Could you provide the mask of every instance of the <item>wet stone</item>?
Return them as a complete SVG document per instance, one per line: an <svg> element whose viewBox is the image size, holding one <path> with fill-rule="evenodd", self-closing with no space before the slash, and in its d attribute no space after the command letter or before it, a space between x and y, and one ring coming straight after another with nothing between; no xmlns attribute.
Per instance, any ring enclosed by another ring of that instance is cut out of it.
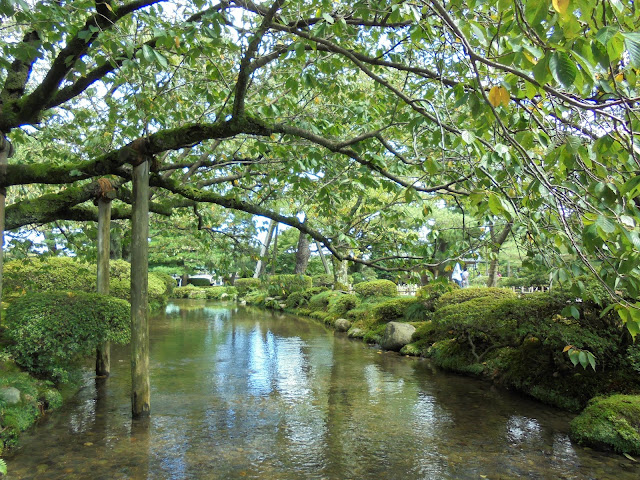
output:
<svg viewBox="0 0 640 480"><path fill-rule="evenodd" d="M21 396L20 392L17 388L13 387L4 387L0 389L0 398L8 405L14 405L20 402Z"/></svg>

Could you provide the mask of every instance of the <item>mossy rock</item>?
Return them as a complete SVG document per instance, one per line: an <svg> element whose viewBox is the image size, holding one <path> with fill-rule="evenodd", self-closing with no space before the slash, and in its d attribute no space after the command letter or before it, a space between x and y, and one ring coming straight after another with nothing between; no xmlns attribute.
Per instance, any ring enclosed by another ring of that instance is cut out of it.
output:
<svg viewBox="0 0 640 480"><path fill-rule="evenodd" d="M353 286L355 292L363 297L380 296L384 296L393 297L397 295L397 288L396 284L388 280L381 279L383 280L377 280L359 283Z"/></svg>
<svg viewBox="0 0 640 480"><path fill-rule="evenodd" d="M570 435L573 441L599 449L613 450L619 453L627 453L633 455L640 455L640 395L613 395L608 397L597 397L591 400L583 412L571 422L571 428Z"/></svg>

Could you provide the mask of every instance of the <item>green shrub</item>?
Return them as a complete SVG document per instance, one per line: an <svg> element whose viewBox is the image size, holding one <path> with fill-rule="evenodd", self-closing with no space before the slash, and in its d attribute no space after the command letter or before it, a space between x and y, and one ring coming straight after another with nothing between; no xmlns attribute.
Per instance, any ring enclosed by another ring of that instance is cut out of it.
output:
<svg viewBox="0 0 640 480"><path fill-rule="evenodd" d="M397 296L398 293L396 284L388 280L375 280L356 284L354 287L355 292L363 297L382 296L392 297Z"/></svg>
<svg viewBox="0 0 640 480"><path fill-rule="evenodd" d="M207 299L207 290L203 287L199 287L192 285L188 285L183 287L176 287L173 292L173 298L194 299Z"/></svg>
<svg viewBox="0 0 640 480"><path fill-rule="evenodd" d="M71 257L47 257L38 259L29 258L22 261L9 262L5 268L3 287L3 296L6 292L8 301L24 293L33 292L67 291L92 293L96 291L97 275L96 267ZM123 260L112 260L110 264L110 286L109 295L129 301L130 297L130 278L131 264ZM148 299L153 308L164 305L168 295L168 288L166 278L151 272L148 278Z"/></svg>
<svg viewBox="0 0 640 480"><path fill-rule="evenodd" d="M273 275L267 278L266 283L269 295L276 296L282 296L287 297L292 293L298 291L303 291L312 288L312 277L304 275L287 274L285 275Z"/></svg>
<svg viewBox="0 0 640 480"><path fill-rule="evenodd" d="M6 335L11 343L10 350L17 364L34 374L46 377L59 382L68 381L70 371L81 356L93 354L97 346L108 340L117 343L127 343L130 337L130 305L125 301L108 296L89 293L47 292L45 293L29 293L13 301L6 311Z"/></svg>
<svg viewBox="0 0 640 480"><path fill-rule="evenodd" d="M640 454L640 396L622 395L613 395L609 397L597 397L591 400L585 410L571 422L570 436L575 441L581 444L599 448L605 448L621 453L636 455Z"/></svg>
<svg viewBox="0 0 640 480"><path fill-rule="evenodd" d="M40 257L30 258L24 260L7 262L4 266L3 283L3 300L9 300L30 291L60 291L64 290L77 291L96 291L96 267L70 257Z"/></svg>
<svg viewBox="0 0 640 480"><path fill-rule="evenodd" d="M236 288L239 296L244 296L248 293L260 289L262 285L262 281L257 278L239 278L235 280L234 285Z"/></svg>
<svg viewBox="0 0 640 480"><path fill-rule="evenodd" d="M207 278L189 278L187 282L189 284L199 287L207 287L211 286L211 281Z"/></svg>
<svg viewBox="0 0 640 480"><path fill-rule="evenodd" d="M443 295L459 288L457 284L444 279L444 281L438 280L432 282L419 288L416 293L416 298L420 300L429 311L434 311L437 300Z"/></svg>
<svg viewBox="0 0 640 480"><path fill-rule="evenodd" d="M356 295L352 294L343 294L335 298L334 296L335 300L330 299L331 306L330 307L332 312L338 315L345 315L349 311L355 308L360 304L360 300Z"/></svg>
<svg viewBox="0 0 640 480"><path fill-rule="evenodd" d="M211 286L207 287L204 287L205 295L207 299L216 300L230 299L234 299L237 295L237 289L232 286L228 287L224 286Z"/></svg>
<svg viewBox="0 0 640 480"><path fill-rule="evenodd" d="M372 310L372 315L377 322L388 322L403 319L408 308L413 305L414 305L420 301L414 297L399 297L376 305Z"/></svg>
<svg viewBox="0 0 640 480"><path fill-rule="evenodd" d="M286 303L288 308L298 308L307 306L311 297L320 293L324 291L328 291L327 287L315 287L302 291L297 291L290 294L287 298Z"/></svg>
<svg viewBox="0 0 640 480"><path fill-rule="evenodd" d="M462 303L474 298L490 296L496 298L513 298L517 295L509 289L505 289L492 287L471 287L467 288L457 289L443 294L435 303L435 308L436 310L449 305Z"/></svg>
<svg viewBox="0 0 640 480"><path fill-rule="evenodd" d="M334 279L333 275L329 274L321 274L312 276L312 283L313 287L324 287L331 288L334 283Z"/></svg>
<svg viewBox="0 0 640 480"><path fill-rule="evenodd" d="M330 290L326 290L315 295L310 298L308 303L309 309L316 311L324 311L328 310L329 305L331 298L336 298L344 294Z"/></svg>
<svg viewBox="0 0 640 480"><path fill-rule="evenodd" d="M153 271L148 275L152 275L161 280L162 280L165 285L165 295L171 295L174 288L176 288L177 284L176 280L170 275L166 273L158 271Z"/></svg>

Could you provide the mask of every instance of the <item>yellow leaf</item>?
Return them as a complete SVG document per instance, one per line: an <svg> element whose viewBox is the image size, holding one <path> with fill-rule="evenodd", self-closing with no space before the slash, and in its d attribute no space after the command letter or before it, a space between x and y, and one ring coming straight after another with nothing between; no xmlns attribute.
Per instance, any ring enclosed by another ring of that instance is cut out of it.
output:
<svg viewBox="0 0 640 480"><path fill-rule="evenodd" d="M568 345L564 347L563 352L564 353L573 348L573 346L572 345Z"/></svg>
<svg viewBox="0 0 640 480"><path fill-rule="evenodd" d="M174 41L177 49L178 48L180 47L180 40L178 36L175 36L174 39Z"/></svg>
<svg viewBox="0 0 640 480"><path fill-rule="evenodd" d="M563 14L567 11L569 6L570 0L552 0L552 3L553 7L558 13Z"/></svg>
<svg viewBox="0 0 640 480"><path fill-rule="evenodd" d="M497 107L501 105L508 106L510 99L508 91L503 87L495 86L491 88L489 95L489 101L493 107Z"/></svg>
<svg viewBox="0 0 640 480"><path fill-rule="evenodd" d="M624 75L621 73L620 73L615 76L615 80L618 82L622 82L624 79Z"/></svg>

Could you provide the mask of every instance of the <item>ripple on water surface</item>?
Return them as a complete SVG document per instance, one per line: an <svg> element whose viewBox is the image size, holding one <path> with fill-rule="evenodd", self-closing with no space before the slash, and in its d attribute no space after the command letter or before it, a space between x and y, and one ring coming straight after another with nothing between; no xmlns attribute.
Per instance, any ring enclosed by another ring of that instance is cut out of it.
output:
<svg viewBox="0 0 640 480"><path fill-rule="evenodd" d="M567 436L570 415L475 380L436 371L427 362L384 353L336 334L313 322L285 315L194 301L173 302L164 313L151 320L152 417L146 421L130 421L130 385L128 348L114 348L112 376L106 381L88 380L87 385L72 401L24 436L21 448L8 457L9 478L18 479L266 479L512 479L595 479L638 480L640 467L621 456L599 453L573 445Z"/></svg>

